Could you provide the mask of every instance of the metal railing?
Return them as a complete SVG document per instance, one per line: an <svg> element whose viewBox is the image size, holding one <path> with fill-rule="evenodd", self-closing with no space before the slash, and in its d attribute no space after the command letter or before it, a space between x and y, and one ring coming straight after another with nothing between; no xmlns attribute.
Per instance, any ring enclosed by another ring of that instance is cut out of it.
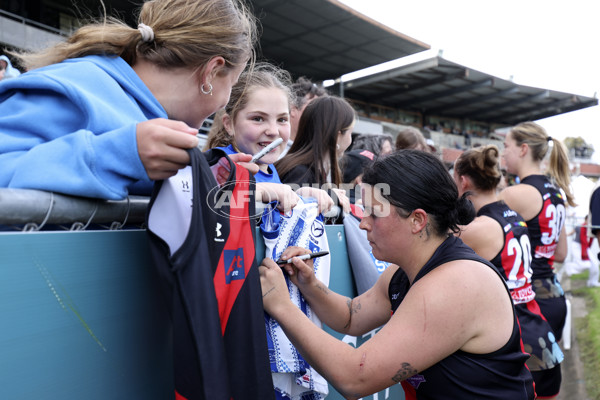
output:
<svg viewBox="0 0 600 400"><path fill-rule="evenodd" d="M126 199L117 201L86 198L72 196L37 190L0 188L0 226L12 226L23 231L36 231L48 226L59 226L69 230L83 230L93 224L108 229L122 229L125 225L134 226L140 226L144 224L149 198L142 196L130 196Z"/></svg>
<svg viewBox="0 0 600 400"><path fill-rule="evenodd" d="M0 231L5 230L39 231L43 229L56 230L84 230L90 228L116 230L126 228L144 228L147 209L151 198L144 196L130 196L123 200L107 200L79 197L37 190L0 188ZM335 219L339 216L341 211L339 207L335 206L323 216L327 219ZM259 213L266 208L266 204L257 201L256 209Z"/></svg>
<svg viewBox="0 0 600 400"><path fill-rule="evenodd" d="M8 18L18 22L24 25L29 25L48 32L63 36L69 35L69 32L64 32L59 29L46 25L30 19L25 18L19 15L0 9L0 15Z"/></svg>

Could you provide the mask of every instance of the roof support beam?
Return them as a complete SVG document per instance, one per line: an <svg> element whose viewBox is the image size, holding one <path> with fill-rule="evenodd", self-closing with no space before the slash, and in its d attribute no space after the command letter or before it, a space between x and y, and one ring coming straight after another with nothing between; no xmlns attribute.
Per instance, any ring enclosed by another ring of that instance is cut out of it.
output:
<svg viewBox="0 0 600 400"><path fill-rule="evenodd" d="M468 74L468 69L461 69L461 70L451 74L445 74L437 78L412 84L399 85L396 89L387 91L377 95L377 99L371 99L371 101L375 100L380 101L384 101L388 98L393 97L398 95L398 93L407 94L413 91L423 89L455 79L460 79L465 78Z"/></svg>
<svg viewBox="0 0 600 400"><path fill-rule="evenodd" d="M467 85L459 86L445 91L434 93L430 95L419 97L417 97L395 104L395 107L400 108L418 108L414 106L428 101L437 99L455 95L461 93L470 91L481 87L488 86L492 86L494 82L494 78L489 78Z"/></svg>
<svg viewBox="0 0 600 400"><path fill-rule="evenodd" d="M574 103L570 105L563 107L559 110L549 110L548 112L539 114L534 119L537 120L554 116L560 113L566 113L575 111L589 107L598 106L598 99L593 99L587 101Z"/></svg>
<svg viewBox="0 0 600 400"><path fill-rule="evenodd" d="M468 115L464 118L471 118L475 115L479 117L489 114L496 113L500 110L510 107L514 107L520 104L524 103L533 102L547 98L550 96L550 92L547 90L542 90L541 92L533 95L514 100L510 100L503 103L479 110L474 114ZM509 115L507 112L502 115Z"/></svg>
<svg viewBox="0 0 600 400"><path fill-rule="evenodd" d="M524 121L533 121L568 112L591 106L597 104L597 99L590 100L586 102L581 102L577 96L572 96L565 99L559 100L546 104L538 105L522 111L519 113L506 118L514 124Z"/></svg>
<svg viewBox="0 0 600 400"><path fill-rule="evenodd" d="M407 76L412 73L421 71L425 68L433 68L438 67L439 61L436 57L432 59L425 60L406 67L401 67L377 73L353 80L344 82L346 89L353 89L365 86L369 86L384 81L402 76L403 77Z"/></svg>
<svg viewBox="0 0 600 400"><path fill-rule="evenodd" d="M511 88L500 91L483 96L478 97L474 97L460 102L454 102L447 105L432 108L428 109L428 113L432 114L437 113L442 113L448 110L464 107L473 104L481 103L486 101L507 95L513 94L519 92L519 88L516 86Z"/></svg>

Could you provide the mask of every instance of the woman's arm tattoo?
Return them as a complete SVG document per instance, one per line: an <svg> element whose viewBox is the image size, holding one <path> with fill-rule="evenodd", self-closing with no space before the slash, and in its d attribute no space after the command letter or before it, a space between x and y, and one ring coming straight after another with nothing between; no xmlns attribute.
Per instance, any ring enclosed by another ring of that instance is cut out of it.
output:
<svg viewBox="0 0 600 400"><path fill-rule="evenodd" d="M348 299L347 302L346 301L349 311L349 318L347 323L344 327L344 329L350 327L352 318L352 315L357 313L361 308L361 304L358 300L355 305L354 303L353 305L354 299Z"/></svg>
<svg viewBox="0 0 600 400"><path fill-rule="evenodd" d="M411 366L410 364L405 362L406 363L402 363L402 368L398 370L396 374L392 377L392 380L397 383L398 383L416 374L418 371Z"/></svg>
<svg viewBox="0 0 600 400"><path fill-rule="evenodd" d="M321 283L317 283L316 287L325 294L329 294L330 291L329 288Z"/></svg>

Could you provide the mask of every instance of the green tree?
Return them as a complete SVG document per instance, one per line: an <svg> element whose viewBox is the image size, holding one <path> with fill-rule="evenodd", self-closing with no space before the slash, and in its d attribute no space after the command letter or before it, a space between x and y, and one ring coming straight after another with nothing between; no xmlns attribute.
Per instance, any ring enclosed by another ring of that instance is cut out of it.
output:
<svg viewBox="0 0 600 400"><path fill-rule="evenodd" d="M588 144L582 137L568 137L563 140L564 145L569 149L569 153L577 157L590 158L594 152L594 148L592 144Z"/></svg>

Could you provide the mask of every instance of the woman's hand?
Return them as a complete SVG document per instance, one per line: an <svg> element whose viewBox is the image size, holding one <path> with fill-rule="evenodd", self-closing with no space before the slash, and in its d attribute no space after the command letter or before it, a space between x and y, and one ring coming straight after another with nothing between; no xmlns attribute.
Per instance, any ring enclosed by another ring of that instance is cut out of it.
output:
<svg viewBox="0 0 600 400"><path fill-rule="evenodd" d="M292 305L287 285L281 267L271 259L265 258L259 268L260 277L263 301L263 306L266 312L275 318L277 318L277 314L286 305Z"/></svg>
<svg viewBox="0 0 600 400"><path fill-rule="evenodd" d="M249 170L250 173L254 175L259 172L259 166L255 163L251 163L252 155L243 153L236 153L234 154L230 154L229 157L233 162Z"/></svg>
<svg viewBox="0 0 600 400"><path fill-rule="evenodd" d="M159 180L166 179L176 174L180 168L181 169L188 165L190 161L187 150L196 147L199 141L196 135L198 130L190 127L183 122L159 118L141 122L137 124L136 131L137 147L139 156L149 178L153 180Z"/></svg>
<svg viewBox="0 0 600 400"><path fill-rule="evenodd" d="M309 250L301 247L291 246L284 250L281 256L281 260L287 260L292 259L292 263L280 265L288 275L291 281L296 285L300 287L314 283L317 279L314 272L313 260L308 260L304 261L293 257L295 257L306 254L310 254Z"/></svg>
<svg viewBox="0 0 600 400"><path fill-rule="evenodd" d="M349 198L347 196L345 191L341 189L337 189L333 188L335 189L330 189L334 192L338 199L339 205L343 210L345 213L349 213L351 211Z"/></svg>
<svg viewBox="0 0 600 400"><path fill-rule="evenodd" d="M265 203L268 203L275 200L278 201L277 208L283 212L289 212L297 205L300 200L299 196L287 185L278 183L262 182L257 182L256 187L256 198Z"/></svg>
<svg viewBox="0 0 600 400"><path fill-rule="evenodd" d="M296 192L299 196L307 197L311 197L316 199L318 203L318 209L319 213L325 213L331 210L334 204L334 202L330 195L325 191L321 189L310 187L302 187L296 190Z"/></svg>
<svg viewBox="0 0 600 400"><path fill-rule="evenodd" d="M218 160L218 162L210 167L220 187L228 180L231 170L230 164L226 157L223 157ZM255 174L258 172L258 165L254 163L249 163L252 156L247 154L241 153L234 154L230 154L229 157L231 161L249 170L250 173Z"/></svg>
<svg viewBox="0 0 600 400"><path fill-rule="evenodd" d="M218 160L218 162L210 167L211 170L220 187L228 180L230 173L231 168L229 162L226 157L223 157Z"/></svg>

